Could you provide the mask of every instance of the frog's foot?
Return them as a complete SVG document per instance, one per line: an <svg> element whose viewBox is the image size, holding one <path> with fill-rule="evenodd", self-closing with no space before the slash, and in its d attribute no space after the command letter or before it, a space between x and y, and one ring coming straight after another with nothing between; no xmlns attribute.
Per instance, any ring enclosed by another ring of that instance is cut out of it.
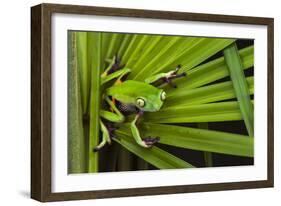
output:
<svg viewBox="0 0 281 206"><path fill-rule="evenodd" d="M112 141L112 138L115 138L114 131L115 130L117 129L115 128L110 124L104 124L101 120L100 122L102 134L102 141L95 147L94 147L93 151L96 152L97 152L106 145L107 142L110 145Z"/></svg>
<svg viewBox="0 0 281 206"><path fill-rule="evenodd" d="M107 126L107 127L110 139L112 140L112 139L116 138L116 136L114 132L116 132L114 131L118 129L118 127L114 127L114 126L110 124L108 125ZM111 145L111 142L110 143Z"/></svg>
<svg viewBox="0 0 281 206"><path fill-rule="evenodd" d="M101 150L106 144L106 140L101 140L103 141L98 144L100 145L97 145L97 146L93 148L93 152L97 152Z"/></svg>
<svg viewBox="0 0 281 206"><path fill-rule="evenodd" d="M164 77L163 81L164 79L164 83L165 82L172 86L172 87L177 88L177 84L176 86L172 81L174 79L175 79L179 78L184 77L186 76L186 72L181 72L183 73L178 74L179 69L180 71L181 65L178 65L175 70L171 71L167 73L166 77Z"/></svg>
<svg viewBox="0 0 281 206"><path fill-rule="evenodd" d="M158 137L153 137L149 136L147 137L142 139L145 144L148 148L151 147L156 143L160 141L160 138Z"/></svg>

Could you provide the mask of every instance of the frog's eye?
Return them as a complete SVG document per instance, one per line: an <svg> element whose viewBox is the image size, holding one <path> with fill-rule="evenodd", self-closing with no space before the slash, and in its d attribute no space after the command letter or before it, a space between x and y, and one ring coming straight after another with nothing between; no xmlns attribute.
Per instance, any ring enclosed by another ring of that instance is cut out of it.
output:
<svg viewBox="0 0 281 206"><path fill-rule="evenodd" d="M160 97L163 102L166 98L166 92L164 90L161 94L161 97Z"/></svg>
<svg viewBox="0 0 281 206"><path fill-rule="evenodd" d="M141 98L138 98L136 102L138 106L143 107L145 106L145 100Z"/></svg>

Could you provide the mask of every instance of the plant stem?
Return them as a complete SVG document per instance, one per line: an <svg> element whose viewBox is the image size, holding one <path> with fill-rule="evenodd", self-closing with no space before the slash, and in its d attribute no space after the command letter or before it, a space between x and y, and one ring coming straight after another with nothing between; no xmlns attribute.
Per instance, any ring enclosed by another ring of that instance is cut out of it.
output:
<svg viewBox="0 0 281 206"><path fill-rule="evenodd" d="M92 47L91 52L93 52L92 56L91 71L91 86L90 97L91 95L90 104L90 117L89 144L89 172L98 172L98 152L93 152L93 149L98 145L99 141L99 119L100 97L100 77L101 55L101 35L100 31L95 33L89 33L89 34L88 38L92 38L92 42L94 42L95 43L91 45Z"/></svg>

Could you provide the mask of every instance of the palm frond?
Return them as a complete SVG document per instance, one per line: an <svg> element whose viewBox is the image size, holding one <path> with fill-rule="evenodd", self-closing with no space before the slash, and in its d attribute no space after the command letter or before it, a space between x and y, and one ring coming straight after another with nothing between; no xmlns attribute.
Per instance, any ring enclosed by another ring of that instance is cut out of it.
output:
<svg viewBox="0 0 281 206"><path fill-rule="evenodd" d="M210 122L214 122L233 121L242 120L242 116L240 111L238 102L234 101L229 102L224 102L193 105L175 106L161 110L161 111L150 113L144 113L144 120L148 122L159 123L187 123Z"/></svg>
<svg viewBox="0 0 281 206"><path fill-rule="evenodd" d="M194 167L194 166L175 156L155 146L149 149L144 148L140 146L135 142L134 142L132 137L125 132L119 131L117 131L118 137L119 138L113 139L120 144L128 150L138 156L156 167L160 169L167 169L186 168L190 168Z"/></svg>
<svg viewBox="0 0 281 206"><path fill-rule="evenodd" d="M168 93L166 101L163 108L176 107L187 105L192 105L222 101L231 99L236 98L236 96L233 87L232 81L226 81L226 82L214 84L197 88L191 89L177 88L175 92L171 93L172 94ZM255 78L251 77L246 78L246 79L249 86L249 94L253 94L254 92L254 79Z"/></svg>
<svg viewBox="0 0 281 206"><path fill-rule="evenodd" d="M140 125L142 136L160 137L160 143L182 148L219 153L249 157L253 157L253 138L248 136L217 131L213 131L204 129L200 129L182 126L178 126L159 124L148 123L144 123ZM129 136L130 132L128 125L122 125L119 130L123 132Z"/></svg>
<svg viewBox="0 0 281 206"><path fill-rule="evenodd" d="M254 137L254 117L253 106L251 102L248 83L247 83L245 75L244 76L243 66L241 62L237 47L235 43L224 49L224 55L229 71L230 75L233 85L235 93L239 103L239 107L247 129L250 136Z"/></svg>
<svg viewBox="0 0 281 206"><path fill-rule="evenodd" d="M179 79L175 81L176 85L177 83L181 89L190 89L202 86L213 82L217 80L221 79L230 75L227 66L225 62L224 57L220 57L220 58L210 61L204 64L198 66L189 71L187 71L187 78L183 79ZM240 50L239 53L242 63L244 71L245 70L253 66L254 60L253 56L254 58L253 46L248 47ZM168 87L164 88L167 89L167 93L171 94L177 91Z"/></svg>

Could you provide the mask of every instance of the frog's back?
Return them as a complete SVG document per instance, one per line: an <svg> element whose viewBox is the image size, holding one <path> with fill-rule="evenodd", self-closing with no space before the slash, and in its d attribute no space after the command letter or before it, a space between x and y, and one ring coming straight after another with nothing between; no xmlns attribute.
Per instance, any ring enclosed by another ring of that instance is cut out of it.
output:
<svg viewBox="0 0 281 206"><path fill-rule="evenodd" d="M149 84L143 82L131 80L128 80L120 84L115 85L111 87L106 90L106 94L115 98L120 101L124 102L125 103L130 103L134 102L136 98L137 98L141 95L147 95L152 94L152 95L156 94L156 95L160 93L162 91L161 90Z"/></svg>

